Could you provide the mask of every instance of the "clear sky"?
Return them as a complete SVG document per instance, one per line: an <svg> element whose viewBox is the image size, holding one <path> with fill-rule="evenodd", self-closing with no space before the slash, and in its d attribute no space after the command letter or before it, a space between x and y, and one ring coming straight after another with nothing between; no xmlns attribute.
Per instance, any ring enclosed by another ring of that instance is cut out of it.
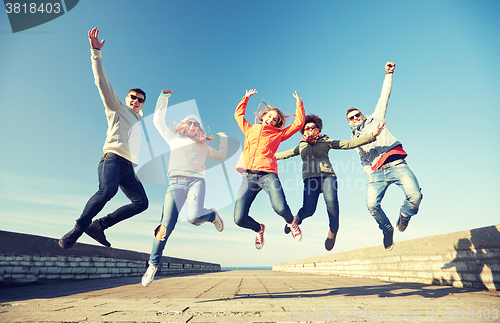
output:
<svg viewBox="0 0 500 323"><path fill-rule="evenodd" d="M107 76L123 101L129 88L140 87L146 91L145 116L152 115L160 89L172 89L171 106L191 100L195 101L203 122L213 134L222 131L242 145L244 138L232 114L246 89L256 88L259 92L250 99L246 116L253 124L253 113L262 99L289 114L294 112L293 90L304 99L305 113L315 113L323 119L323 133L335 139L350 139L350 129L345 118L346 109L353 106L370 115L379 97L387 61L396 62L393 87L387 115L387 125L409 154L407 161L419 180L424 196L419 214L413 218L405 233L395 232L395 242L406 240L499 224L500 219L495 200L500 194L499 178L500 154L495 138L500 114L500 1L259 1L164 1L84 0L63 16L35 28L12 34L6 12L0 13L0 96L2 104L0 178L0 229L58 238L71 229L87 201L97 190L97 170L107 127L103 106L91 72L88 30L97 26L100 30L99 38L106 40L102 53ZM224 181L207 180L207 207L218 205L226 229L219 234L211 223L197 227L180 222L168 241L164 255L219 263L223 266L269 266L275 263L329 254L323 245L328 229L326 210L321 198L315 215L302 223L303 241L297 242L283 232L284 220L272 211L267 195L262 191L252 206L250 215L266 225L264 249L257 251L254 246L254 232L235 226L233 219L233 202L222 204L216 197L228 186ZM336 245L331 253L378 245L382 248L382 234L365 206L365 176L355 150L329 152L339 181L340 229ZM144 184L151 204L148 210L107 230L106 235L114 247L150 253L152 244L152 230L159 222L166 184ZM292 213L296 213L302 202L301 160L296 157L280 164L279 172ZM399 188L395 186L389 189L382 205L394 225L404 197ZM102 216L128 202L121 190L98 216ZM295 147L301 136L297 134L280 146L280 151ZM239 183L239 174L227 166L227 170ZM79 242L98 244L84 235Z"/></svg>

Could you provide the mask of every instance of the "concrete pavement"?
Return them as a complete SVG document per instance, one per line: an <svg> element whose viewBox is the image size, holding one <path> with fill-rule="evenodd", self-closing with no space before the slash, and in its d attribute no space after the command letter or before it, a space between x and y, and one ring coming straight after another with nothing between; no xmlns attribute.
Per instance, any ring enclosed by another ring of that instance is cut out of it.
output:
<svg viewBox="0 0 500 323"><path fill-rule="evenodd" d="M148 288L140 285L140 277L117 278L43 284L0 289L0 322L282 322L305 321L340 322L500 322L500 292L413 283L386 282L372 279L264 271L229 271L203 274L181 274L159 277Z"/></svg>

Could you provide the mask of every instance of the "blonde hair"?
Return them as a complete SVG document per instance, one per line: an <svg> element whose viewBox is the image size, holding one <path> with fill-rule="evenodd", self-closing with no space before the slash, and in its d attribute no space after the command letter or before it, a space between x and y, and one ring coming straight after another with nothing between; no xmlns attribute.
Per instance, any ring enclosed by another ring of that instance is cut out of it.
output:
<svg viewBox="0 0 500 323"><path fill-rule="evenodd" d="M200 122L198 128L197 126L198 130L195 136L190 139L192 139L196 142L199 143L203 143L207 141L211 142L210 141L215 137L211 136L207 136L206 133L202 127ZM189 130L190 126L187 121L184 120L179 122L174 122L174 127L173 131L176 133L180 134L182 136L186 136Z"/></svg>
<svg viewBox="0 0 500 323"><path fill-rule="evenodd" d="M262 123L262 121L264 117L267 113L271 111L275 111L278 115L278 120L275 126L276 128L281 129L284 127L286 122L287 118L295 115L286 115L276 107L272 107L263 101L259 104L259 109L255 112L255 123ZM265 105L263 106L265 107L260 108L261 104Z"/></svg>

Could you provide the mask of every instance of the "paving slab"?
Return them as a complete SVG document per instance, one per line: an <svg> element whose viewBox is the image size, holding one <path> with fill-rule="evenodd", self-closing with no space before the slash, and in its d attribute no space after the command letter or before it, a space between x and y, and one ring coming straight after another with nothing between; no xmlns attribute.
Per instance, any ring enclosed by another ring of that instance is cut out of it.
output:
<svg viewBox="0 0 500 323"><path fill-rule="evenodd" d="M370 279L267 271L225 271L205 274L182 274L157 277L150 287L142 287L139 277L134 277L53 283L0 289L0 322L227 322L426 322L500 322L500 292L446 286L389 282Z"/></svg>

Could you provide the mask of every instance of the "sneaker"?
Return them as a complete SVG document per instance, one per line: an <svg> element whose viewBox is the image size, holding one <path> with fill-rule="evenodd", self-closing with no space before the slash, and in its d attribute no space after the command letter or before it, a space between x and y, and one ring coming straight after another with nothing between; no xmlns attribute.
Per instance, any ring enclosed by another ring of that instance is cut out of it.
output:
<svg viewBox="0 0 500 323"><path fill-rule="evenodd" d="M96 221L98 220L94 221L93 221L91 225L89 226L85 232L86 234L101 244L107 247L111 247L111 245L107 240L103 232L104 230Z"/></svg>
<svg viewBox="0 0 500 323"><path fill-rule="evenodd" d="M385 230L383 231L384 237L383 242L385 249L389 251L392 250L394 245L393 240L394 229L392 228L389 230Z"/></svg>
<svg viewBox="0 0 500 323"><path fill-rule="evenodd" d="M149 286L153 281L154 279L154 277L159 267L152 264L149 261L149 265L145 273L142 277L142 285L145 287Z"/></svg>
<svg viewBox="0 0 500 323"><path fill-rule="evenodd" d="M400 232L402 232L406 229L411 218L411 217L404 216L402 213L400 213L399 218L397 222L397 227Z"/></svg>
<svg viewBox="0 0 500 323"><path fill-rule="evenodd" d="M222 232L224 228L223 222L221 218L216 210L217 209L212 208L212 209L215 213L215 218L212 223L219 232Z"/></svg>
<svg viewBox="0 0 500 323"><path fill-rule="evenodd" d="M285 234L289 234L291 231L291 230L288 225L289 224L285 224L284 231ZM296 215L294 218L295 221L296 217Z"/></svg>
<svg viewBox="0 0 500 323"><path fill-rule="evenodd" d="M259 250L263 248L264 242L264 234L265 226L262 224L260 224L261 230L258 232L256 232L255 247Z"/></svg>
<svg viewBox="0 0 500 323"><path fill-rule="evenodd" d="M72 247L83 233L84 232L76 227L75 227L66 234L59 240L59 246L64 249L67 249Z"/></svg>
<svg viewBox="0 0 500 323"><path fill-rule="evenodd" d="M328 233L328 235L325 241L325 248L327 251L331 251L333 248L335 244L336 238L337 235L333 233L329 230Z"/></svg>
<svg viewBox="0 0 500 323"><path fill-rule="evenodd" d="M287 225L290 229L295 240L300 241L302 240L302 236L301 231L298 225L294 219L292 223Z"/></svg>

